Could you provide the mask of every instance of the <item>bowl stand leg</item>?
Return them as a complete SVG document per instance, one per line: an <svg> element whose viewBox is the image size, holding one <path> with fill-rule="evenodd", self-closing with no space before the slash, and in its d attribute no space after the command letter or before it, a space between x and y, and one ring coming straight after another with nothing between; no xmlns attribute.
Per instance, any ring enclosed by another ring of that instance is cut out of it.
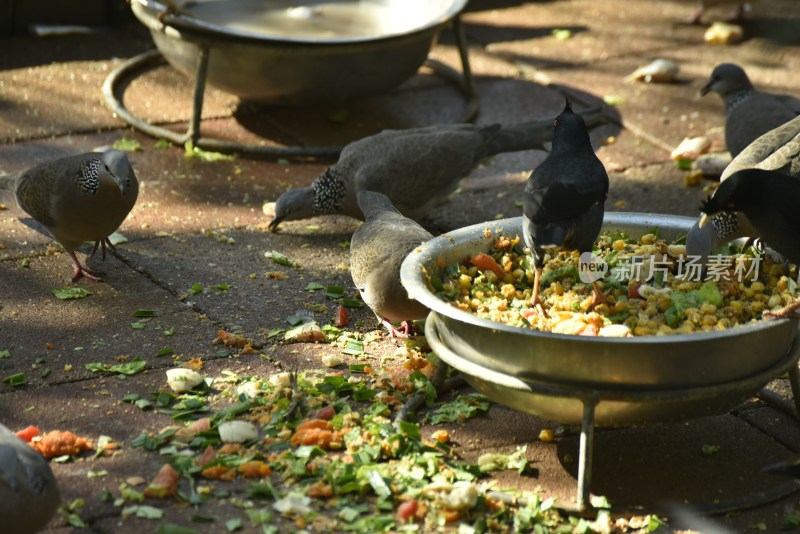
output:
<svg viewBox="0 0 800 534"><path fill-rule="evenodd" d="M594 441L594 432L595 410L597 403L597 399L582 399L583 405L583 415L579 447L578 485L576 503L578 510L582 511L586 509L589 500L591 483L592 462Z"/></svg>

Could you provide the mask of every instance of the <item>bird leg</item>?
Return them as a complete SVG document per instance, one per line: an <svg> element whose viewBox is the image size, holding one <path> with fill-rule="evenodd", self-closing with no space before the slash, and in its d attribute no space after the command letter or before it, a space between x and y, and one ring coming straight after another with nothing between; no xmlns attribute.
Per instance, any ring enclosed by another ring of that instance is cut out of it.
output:
<svg viewBox="0 0 800 534"><path fill-rule="evenodd" d="M117 250L107 237L103 239L95 241L95 243L91 253L89 257L93 257L97 251L99 246L102 245L101 250L101 256L103 260L105 260L106 254L106 247L113 251Z"/></svg>
<svg viewBox="0 0 800 534"><path fill-rule="evenodd" d="M385 326L389 333L391 337L403 338L407 338L414 334L414 330L412 324L411 326L410 321L402 321L399 329L386 319L380 318L381 323Z"/></svg>
<svg viewBox="0 0 800 534"><path fill-rule="evenodd" d="M534 307L542 302L539 297L539 292L542 269L541 267L535 267L535 275L533 288L531 297L530 302L530 306Z"/></svg>
<svg viewBox="0 0 800 534"><path fill-rule="evenodd" d="M772 312L765 312L761 315L763 319L774 319L785 318L794 316L798 316L796 311L800 306L800 300L795 301L795 302L788 304L779 310Z"/></svg>
<svg viewBox="0 0 800 534"><path fill-rule="evenodd" d="M66 251L70 257L74 267L73 273L72 282L76 282L83 277L87 278L94 281L102 281L100 277L100 273L91 270L81 265L74 251Z"/></svg>
<svg viewBox="0 0 800 534"><path fill-rule="evenodd" d="M594 292L593 295L593 299L588 308L588 311L590 311L600 304L604 303L606 299L604 294L599 287L596 281L592 281L593 288Z"/></svg>

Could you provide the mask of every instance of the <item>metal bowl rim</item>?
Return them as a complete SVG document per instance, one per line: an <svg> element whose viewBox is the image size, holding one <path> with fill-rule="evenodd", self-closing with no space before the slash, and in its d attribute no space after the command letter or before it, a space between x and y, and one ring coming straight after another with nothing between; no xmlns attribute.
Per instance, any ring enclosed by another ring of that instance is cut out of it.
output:
<svg viewBox="0 0 800 534"><path fill-rule="evenodd" d="M463 10L469 0L451 0L450 6L439 16L413 28L402 32L395 32L377 36L364 36L333 38L315 38L305 37L271 36L257 33L233 30L224 26L181 14L171 15L171 19L175 21L180 29L189 29L213 35L220 38L275 44L294 44L317 45L365 44L390 40L430 31L448 22ZM156 0L134 0L134 3L139 5L149 12L146 14L155 20L150 22L156 23L155 17L149 11L163 12L168 8L162 3ZM134 13L138 16L138 10L134 9Z"/></svg>
<svg viewBox="0 0 800 534"><path fill-rule="evenodd" d="M495 226L507 226L513 224L522 229L522 217L515 217L493 221L489 221L461 228L441 235L423 243L411 252L403 261L400 274L402 283L411 298L415 299L446 320L454 320L487 329L518 335L537 337L561 341L569 340L583 343L660 345L666 343L672 344L706 342L745 335L771 328L786 321L797 321L797 319L783 318L769 321L761 320L719 331L659 336L616 337L586 336L553 333L521 328L479 317L459 309L440 299L428 290L421 267L426 254L430 257L430 250L442 248L456 240ZM631 212L606 212L604 219L604 226L624 225L644 225L645 223L661 221L672 226L686 225L686 231L696 222L695 218L673 215Z"/></svg>

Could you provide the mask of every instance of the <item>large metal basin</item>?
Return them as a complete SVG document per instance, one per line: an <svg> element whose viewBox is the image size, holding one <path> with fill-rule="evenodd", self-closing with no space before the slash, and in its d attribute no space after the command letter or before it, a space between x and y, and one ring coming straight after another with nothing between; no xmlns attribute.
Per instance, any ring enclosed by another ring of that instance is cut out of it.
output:
<svg viewBox="0 0 800 534"><path fill-rule="evenodd" d="M197 70L198 44L209 46L208 84L246 99L277 105L303 105L333 103L387 92L413 75L423 63L442 26L462 10L466 0L174 0L183 13L159 17L165 10L164 4L154 0L134 0L131 5L135 16L149 29L158 49L173 67L190 75Z"/></svg>
<svg viewBox="0 0 800 534"><path fill-rule="evenodd" d="M761 390L768 382L795 366L800 355L800 338L796 337L792 348L768 368L746 378L711 386L660 389L654 386L648 388L632 389L586 384L570 386L551 382L519 378L480 365L454 352L440 337L442 317L433 311L428 317L425 327L426 338L431 347L444 362L461 372L472 386L493 401L517 410L562 423L586 425L586 409L592 409L592 425L616 427L681 420L724 413L732 409Z"/></svg>
<svg viewBox="0 0 800 534"><path fill-rule="evenodd" d="M702 387L729 383L748 378L772 367L787 354L797 331L797 321L788 319L761 321L724 331L683 335L624 338L600 338L546 333L504 325L462 311L436 297L429 289L425 273L436 273L445 265L490 249L493 238L486 235L487 228L493 234L521 235L521 217L475 225L454 231L426 242L408 256L402 265L401 278L410 296L418 300L437 314L437 338L451 351L466 361L507 376L567 386L579 386L587 388L611 388L615 391ZM606 213L604 228L624 231L636 237L655 227L659 228L663 237L671 239L687 232L695 221L691 218L662 215L626 213Z"/></svg>

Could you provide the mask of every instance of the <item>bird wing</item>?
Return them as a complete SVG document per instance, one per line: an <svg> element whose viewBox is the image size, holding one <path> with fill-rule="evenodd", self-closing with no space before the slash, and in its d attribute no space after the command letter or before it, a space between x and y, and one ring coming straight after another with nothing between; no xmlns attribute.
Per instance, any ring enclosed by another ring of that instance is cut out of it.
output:
<svg viewBox="0 0 800 534"><path fill-rule="evenodd" d="M532 178L527 182L523 203L523 209L526 215L536 224L545 224L577 217L599 202L603 202L607 196L608 186L607 174L598 160L599 168L593 165L588 173L580 173L574 174L572 179L559 178L548 167L542 168L544 164L533 171Z"/></svg>
<svg viewBox="0 0 800 534"><path fill-rule="evenodd" d="M390 140L384 139L364 146L364 150L350 153L347 158L341 157L337 166L354 170L354 190L369 190L385 193L403 214L415 218L446 198L457 186L459 180L469 174L474 165L474 158L483 140L476 127L452 129L429 129L425 132L398 136Z"/></svg>
<svg viewBox="0 0 800 534"><path fill-rule="evenodd" d="M730 163L721 176L721 180L725 180L729 176L740 170L748 168L758 168L766 170L780 170L787 166L791 166L793 160L800 158L800 116L764 134L751 143Z"/></svg>

